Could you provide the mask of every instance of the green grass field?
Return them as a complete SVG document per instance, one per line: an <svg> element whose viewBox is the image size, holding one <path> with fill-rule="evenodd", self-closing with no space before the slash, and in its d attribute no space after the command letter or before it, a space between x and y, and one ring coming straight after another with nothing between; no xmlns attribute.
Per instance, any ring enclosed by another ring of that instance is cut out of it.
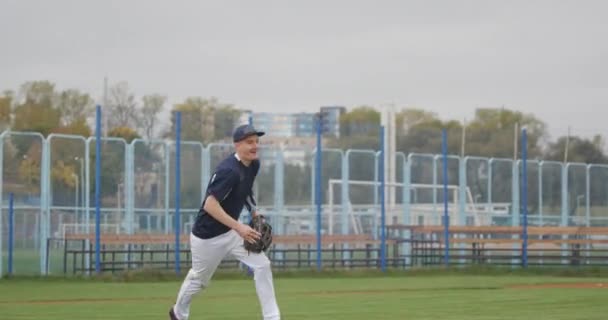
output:
<svg viewBox="0 0 608 320"><path fill-rule="evenodd" d="M482 275L443 273L426 274L402 273L402 275L354 277L276 277L275 282L278 301L284 319L346 319L350 320L389 319L477 320L482 319L579 319L583 320L606 319L608 294L608 278L586 277L582 278L516 274ZM180 281L126 282L68 279L8 279L0 281L0 319L143 319L167 319L167 312L180 286ZM252 279L221 279L213 280L209 289L194 299L190 319L262 319ZM562 287L544 288L514 287L520 285L551 284L564 284L587 283L591 288L570 288Z"/></svg>

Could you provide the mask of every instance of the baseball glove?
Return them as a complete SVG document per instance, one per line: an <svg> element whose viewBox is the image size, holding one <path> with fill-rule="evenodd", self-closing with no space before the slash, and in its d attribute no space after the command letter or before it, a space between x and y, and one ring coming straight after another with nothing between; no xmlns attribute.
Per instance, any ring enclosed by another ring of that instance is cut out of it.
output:
<svg viewBox="0 0 608 320"><path fill-rule="evenodd" d="M256 242L250 243L244 240L244 245L245 249L251 252L259 253L268 249L272 243L272 228L266 221L265 217L261 215L257 215L250 220L249 226L261 234L261 236Z"/></svg>

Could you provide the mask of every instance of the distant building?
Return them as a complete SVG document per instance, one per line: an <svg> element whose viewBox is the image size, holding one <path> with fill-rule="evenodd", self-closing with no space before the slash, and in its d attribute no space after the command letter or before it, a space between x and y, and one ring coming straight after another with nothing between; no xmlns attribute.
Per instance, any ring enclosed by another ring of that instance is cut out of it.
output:
<svg viewBox="0 0 608 320"><path fill-rule="evenodd" d="M277 138L281 139L292 138L308 138L316 136L316 118L319 113L295 113L291 114L287 113L257 112L253 112L249 110L243 110L235 126L242 124L249 123L250 119L256 129L266 132L266 138ZM330 136L339 137L340 133L340 116L346 112L346 108L341 106L325 106L320 108L319 112L323 115L322 122L322 132L324 136ZM291 145L300 144L303 142L294 143L286 142Z"/></svg>
<svg viewBox="0 0 608 320"><path fill-rule="evenodd" d="M346 108L341 106L325 106L320 108L319 113L285 113L261 112L253 112L250 110L243 110L235 126L243 124L249 123L250 119L257 130L266 132L266 135L260 140L263 150L279 149L283 150L284 160L292 164L305 165L309 164L310 159L308 158L316 146L316 120L318 114L322 114L322 132L324 137L339 137L340 133L340 116L346 112ZM265 159L265 163L273 163L274 159L271 157ZM326 145L327 139L322 138L322 144ZM262 154L266 153L262 150Z"/></svg>
<svg viewBox="0 0 608 320"><path fill-rule="evenodd" d="M252 115L253 124L257 130L265 131L268 136L279 137L291 137L295 136L294 122L294 117L292 114L278 113L270 113L266 112L260 113L255 113L255 111Z"/></svg>
<svg viewBox="0 0 608 320"><path fill-rule="evenodd" d="M324 106L320 108L320 112L322 116L322 130L323 134L336 137L340 136L340 116L346 112L346 108L342 106Z"/></svg>
<svg viewBox="0 0 608 320"><path fill-rule="evenodd" d="M298 113L293 115L295 123L294 122L295 136L300 137L307 137L314 136L316 131L315 126L315 114L311 113Z"/></svg>
<svg viewBox="0 0 608 320"><path fill-rule="evenodd" d="M250 117L252 117L253 112L250 110L242 110L241 114L237 121L238 122L234 124L235 126L235 127L240 125L249 123L250 119Z"/></svg>
<svg viewBox="0 0 608 320"><path fill-rule="evenodd" d="M266 165L272 164L276 161L272 156L269 158L264 156L265 150L282 150L283 162L294 165L305 166L310 165L312 160L312 153L316 147L316 137L311 136L309 137L294 137L288 138L280 137L264 136L260 141L262 148L261 154ZM326 139L322 139L321 144L326 145Z"/></svg>

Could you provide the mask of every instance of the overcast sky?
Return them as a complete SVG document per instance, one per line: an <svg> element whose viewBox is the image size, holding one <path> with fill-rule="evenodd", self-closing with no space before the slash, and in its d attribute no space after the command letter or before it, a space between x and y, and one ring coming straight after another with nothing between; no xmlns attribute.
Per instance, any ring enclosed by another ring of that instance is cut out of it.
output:
<svg viewBox="0 0 608 320"><path fill-rule="evenodd" d="M152 93L166 94L172 104L189 96L218 97L220 101L259 111L301 112L317 110L320 105L343 105L351 107L363 104L378 106L391 103L399 107L417 107L437 112L444 119L472 119L476 107L504 107L531 113L546 121L553 136L565 134L570 125L573 133L587 136L598 133L608 138L608 32L608 1L491 1L487 0L473 1L353 1L310 0L302 1L202 1L56 0L50 1L0 0L0 90L14 89L27 80L52 80L59 89L80 88L98 99L102 96L104 75L110 82L127 81L137 96Z"/></svg>

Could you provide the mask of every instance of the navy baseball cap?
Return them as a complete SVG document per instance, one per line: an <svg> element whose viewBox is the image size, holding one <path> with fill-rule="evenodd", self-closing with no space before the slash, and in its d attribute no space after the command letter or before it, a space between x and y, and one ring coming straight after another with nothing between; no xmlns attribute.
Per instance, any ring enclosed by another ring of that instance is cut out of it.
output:
<svg viewBox="0 0 608 320"><path fill-rule="evenodd" d="M235 130L233 136L233 141L236 142L240 141L252 135L263 136L266 132L258 131L251 125L247 124L239 126Z"/></svg>

